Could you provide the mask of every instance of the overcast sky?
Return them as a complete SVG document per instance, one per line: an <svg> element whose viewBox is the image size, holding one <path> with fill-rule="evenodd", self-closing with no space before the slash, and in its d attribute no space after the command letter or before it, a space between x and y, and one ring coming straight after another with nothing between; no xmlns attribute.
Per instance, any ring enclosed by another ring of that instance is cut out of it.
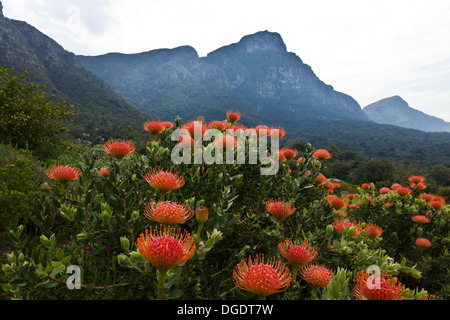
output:
<svg viewBox="0 0 450 320"><path fill-rule="evenodd" d="M98 55L110 52L135 53L190 44L202 56L222 46L237 42L245 35L264 30L279 33L286 44L288 51L296 53L315 73L322 81L333 86L336 90L352 96L363 107L378 100L396 95L401 96L412 107L450 122L450 0L444 0L254 0L2 0L4 15L9 18L26 21L75 54Z"/></svg>

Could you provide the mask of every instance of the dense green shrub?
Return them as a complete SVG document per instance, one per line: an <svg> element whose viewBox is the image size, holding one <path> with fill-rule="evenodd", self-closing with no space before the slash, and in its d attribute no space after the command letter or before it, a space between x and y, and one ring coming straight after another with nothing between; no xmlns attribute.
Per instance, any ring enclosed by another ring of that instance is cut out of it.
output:
<svg viewBox="0 0 450 320"><path fill-rule="evenodd" d="M388 275L400 277L406 283L415 284L427 271L432 259L445 261L449 255L443 248L448 245L448 204L433 213L433 223L421 232L433 242L433 247L417 249L412 242L419 234L410 214L420 212L423 204L416 189L405 198L391 189L388 195L378 193L373 186L356 189L355 198L349 195L350 185L343 193L339 181L322 178L321 171L326 164L327 159L319 160L314 155L315 150L309 143L299 153L303 161L286 158L287 152L280 152L280 168L275 175L262 175L260 170L269 166L263 163L251 164L249 160L251 139L262 139L248 136L242 143L246 150L244 163L233 162L229 164L207 163L176 164L172 154L178 142L171 139L171 132L183 126L177 118L173 128L151 135L144 153L138 153L131 144L107 151L110 142L93 146L71 163L72 169L65 169L73 181L57 182L65 175L55 167L50 193L39 193L34 204L32 220L37 231L20 226L9 233L9 245L12 250L2 268L1 284L5 294L18 299L252 299L266 296L239 287L236 277L239 272L245 272L243 261L261 254L268 259L274 259L289 268L289 278L288 287L268 295L270 299L354 299L358 297L354 290L356 275L373 267ZM165 245L157 247L138 245L145 233L163 227L163 223L149 219L149 205L169 201L187 205L192 212L202 205L210 210L206 222L193 216L175 226L191 235L195 250L181 249L168 240L170 236L153 236L153 241L163 241ZM307 242L316 251L311 263L330 268L332 276L323 289L306 282L305 269L295 269L282 254L280 244L289 240ZM420 287L401 285L401 299L414 299L430 294L446 294L448 265L432 266L434 276L441 277L442 285L429 285L425 280ZM167 177L169 172L183 178L184 183L167 192L161 192L150 180L151 173L158 168L163 168L165 178L158 183L174 185L180 183ZM177 254L189 255L189 259L175 266L165 268L148 257L157 254L153 250L162 250L167 260ZM383 232L373 237L363 228L370 223L377 223ZM73 265L81 270L80 288L75 290L72 274ZM207 152L214 142L203 141L203 152ZM114 153L127 151L123 158L112 157ZM340 220L355 224L339 228ZM387 209L384 196L393 204ZM271 201L279 202L280 206L270 207ZM102 168L107 168L108 174L100 174ZM276 216L281 211L290 215ZM189 158L195 160L195 152Z"/></svg>
<svg viewBox="0 0 450 320"><path fill-rule="evenodd" d="M45 179L44 171L39 162L33 158L32 154L29 150L21 149L18 150L9 145L0 144L0 225L2 230L8 230L17 227L18 222L25 223L31 214L36 193Z"/></svg>

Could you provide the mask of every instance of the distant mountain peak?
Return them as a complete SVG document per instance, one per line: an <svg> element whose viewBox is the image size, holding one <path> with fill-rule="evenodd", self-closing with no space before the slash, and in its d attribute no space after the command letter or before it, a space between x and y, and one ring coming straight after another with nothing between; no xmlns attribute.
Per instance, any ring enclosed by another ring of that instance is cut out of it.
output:
<svg viewBox="0 0 450 320"><path fill-rule="evenodd" d="M374 121L381 124L388 124L406 128L410 128L430 132L450 132L450 124L441 119L424 113L409 106L409 105L404 99L397 95L391 97L385 98L371 104L363 108L363 111Z"/></svg>
<svg viewBox="0 0 450 320"><path fill-rule="evenodd" d="M253 34L247 35L241 38L239 42L228 45L220 48L208 54L208 57L212 56L216 54L231 50L238 50L244 53L251 53L269 51L277 52L282 53L287 52L286 46L280 34L275 32L270 32L266 30L264 31L260 31Z"/></svg>

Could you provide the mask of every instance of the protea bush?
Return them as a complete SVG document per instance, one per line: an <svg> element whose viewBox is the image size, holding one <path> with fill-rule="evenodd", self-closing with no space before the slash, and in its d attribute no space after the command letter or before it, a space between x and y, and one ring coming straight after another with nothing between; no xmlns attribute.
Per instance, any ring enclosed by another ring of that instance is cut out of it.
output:
<svg viewBox="0 0 450 320"><path fill-rule="evenodd" d="M1 285L7 297L15 299L268 299L328 299L332 300L393 299L413 300L431 297L446 298L449 291L449 206L441 197L426 193L426 181L420 176L411 176L410 184L387 186L378 191L369 181L358 187L358 192L350 194L321 173L332 153L307 144L305 150L281 148L286 133L283 128L263 125L248 129L240 124L241 114L237 111L228 111L227 120L175 121L149 120L143 124L149 141L142 146L128 140L110 140L103 144L88 147L90 151L73 163L48 166L49 188L37 194L30 223L19 226L9 232L7 262L2 266ZM278 137L280 142L279 150L270 149ZM278 163L275 171L266 170ZM385 287L392 291L384 294Z"/></svg>

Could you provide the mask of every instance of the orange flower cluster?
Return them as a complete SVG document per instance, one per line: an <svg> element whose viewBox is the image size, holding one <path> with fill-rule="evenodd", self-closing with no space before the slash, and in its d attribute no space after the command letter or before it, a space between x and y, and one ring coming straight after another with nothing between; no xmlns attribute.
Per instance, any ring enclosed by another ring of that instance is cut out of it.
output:
<svg viewBox="0 0 450 320"><path fill-rule="evenodd" d="M46 175L51 179L64 183L75 180L79 179L82 175L81 169L77 167L73 167L65 165L61 165L58 163L59 164L54 164L46 170Z"/></svg>
<svg viewBox="0 0 450 320"><path fill-rule="evenodd" d="M244 290L254 293L259 297L264 298L269 295L286 290L290 284L292 276L287 267L274 257L266 261L265 262L264 255L258 255L252 260L250 257L237 265L233 272L233 278L235 285Z"/></svg>
<svg viewBox="0 0 450 320"><path fill-rule="evenodd" d="M186 261L195 253L196 247L194 243L194 239L185 231L181 232L181 229L169 228L157 228L153 229L151 227L145 230L145 234L141 234L137 240L137 244L139 251L143 257L159 270L164 272L172 268L181 264Z"/></svg>
<svg viewBox="0 0 450 320"><path fill-rule="evenodd" d="M397 278L389 275L385 273L382 273L377 277L364 271L360 271L356 276L355 281L355 285L353 289L354 294L358 300L402 300L405 290L401 282L399 282Z"/></svg>

